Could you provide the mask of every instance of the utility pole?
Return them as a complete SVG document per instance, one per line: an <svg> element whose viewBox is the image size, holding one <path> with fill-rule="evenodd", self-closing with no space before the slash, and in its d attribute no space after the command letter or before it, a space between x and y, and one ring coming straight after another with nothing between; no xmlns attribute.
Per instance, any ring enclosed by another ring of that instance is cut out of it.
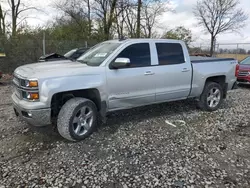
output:
<svg viewBox="0 0 250 188"><path fill-rule="evenodd" d="M46 46L45 39L45 32L43 32L43 55L47 54L46 53L46 51L45 44Z"/></svg>
<svg viewBox="0 0 250 188"><path fill-rule="evenodd" d="M239 47L239 44L237 42L237 48L236 59L238 60Z"/></svg>

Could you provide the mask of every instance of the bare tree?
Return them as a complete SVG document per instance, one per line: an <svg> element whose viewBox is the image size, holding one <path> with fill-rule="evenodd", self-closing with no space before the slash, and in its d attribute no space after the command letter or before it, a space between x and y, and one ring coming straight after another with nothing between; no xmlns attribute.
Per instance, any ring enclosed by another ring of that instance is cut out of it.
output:
<svg viewBox="0 0 250 188"><path fill-rule="evenodd" d="M137 22L136 33L136 37L139 38L140 38L140 34L141 30L140 29L141 23L140 22L141 18L141 14L142 0L138 0L137 11Z"/></svg>
<svg viewBox="0 0 250 188"><path fill-rule="evenodd" d="M137 19L137 13L136 6L138 5L134 5L132 4L126 9L125 10L125 29L126 31L128 36L132 38L137 37L138 37L137 32L137 25L138 27L137 22L138 24Z"/></svg>
<svg viewBox="0 0 250 188"><path fill-rule="evenodd" d="M129 9L129 0L120 0L117 4L115 11L115 17L114 15L115 19L116 29L117 30L118 38L124 37L125 23L126 18L125 11L128 7Z"/></svg>
<svg viewBox="0 0 250 188"><path fill-rule="evenodd" d="M124 24L122 24L124 27L123 31L126 33L127 31L127 36L134 38L145 37L150 38L154 32L154 30L157 26L157 21L160 16L166 11L172 10L167 7L168 0L163 1L161 0L143 0L140 8L139 15L138 12L138 2L130 1L127 6L124 10ZM138 14L139 16L140 14L140 19L138 19ZM140 26L138 28L138 24L139 22Z"/></svg>
<svg viewBox="0 0 250 188"><path fill-rule="evenodd" d="M2 36L6 34L6 27L5 20L7 12L2 9L1 4L0 7L0 36Z"/></svg>
<svg viewBox="0 0 250 188"><path fill-rule="evenodd" d="M117 33L119 38L126 36L133 37L137 36L136 35L136 26L135 28L136 20L136 12L135 8L138 6L135 3L130 0L119 0L115 11L115 18Z"/></svg>
<svg viewBox="0 0 250 188"><path fill-rule="evenodd" d="M169 11L172 9L167 8L166 3L167 5L168 1L154 0L147 0L146 2L145 0L142 6L141 23L141 27L143 31L144 37L149 38L152 36L153 28L156 26L157 20L165 11Z"/></svg>
<svg viewBox="0 0 250 188"><path fill-rule="evenodd" d="M72 19L78 25L80 30L84 33L88 32L88 37L91 37L92 31L92 20L91 16L92 10L92 5L91 0L67 0L63 1L61 0L57 2L56 1L55 6L56 8L64 13Z"/></svg>
<svg viewBox="0 0 250 188"><path fill-rule="evenodd" d="M111 28L115 20L115 11L118 1L119 0L95 0L95 2L94 9L96 14L101 22L101 26L103 29L104 39L106 40L110 39L110 35Z"/></svg>
<svg viewBox="0 0 250 188"><path fill-rule="evenodd" d="M21 2L21 0L8 0L9 5L11 10L12 24L12 36L16 36L17 32L17 29L18 25L28 18L28 16L25 16L21 17L21 14L28 11L29 10L38 10L37 8L32 6L28 6Z"/></svg>
<svg viewBox="0 0 250 188"><path fill-rule="evenodd" d="M87 11L88 25L88 31L90 37L92 32L92 27L91 12L91 4L90 0L85 0L85 1L87 5Z"/></svg>
<svg viewBox="0 0 250 188"><path fill-rule="evenodd" d="M241 8L237 8L241 1L237 0L199 0L196 5L194 9L194 14L198 20L198 24L206 29L206 31L210 33L211 37L210 55L212 56L214 51L214 45L217 35L226 32L238 32L238 30L244 27L247 19L248 19L248 17Z"/></svg>
<svg viewBox="0 0 250 188"><path fill-rule="evenodd" d="M120 18L118 12L120 10L115 9L115 20L116 26L118 37L119 38L123 37L124 35L124 28L125 16L124 12L125 14L125 10L122 10ZM122 7L121 7L122 9L124 8Z"/></svg>

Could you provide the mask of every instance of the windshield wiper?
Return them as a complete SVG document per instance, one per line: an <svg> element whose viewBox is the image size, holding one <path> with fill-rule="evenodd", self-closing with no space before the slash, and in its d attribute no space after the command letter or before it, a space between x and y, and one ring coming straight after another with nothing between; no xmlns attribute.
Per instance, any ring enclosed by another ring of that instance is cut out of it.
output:
<svg viewBox="0 0 250 188"><path fill-rule="evenodd" d="M65 59L70 60L73 62L76 61L72 58L66 57L64 56Z"/></svg>
<svg viewBox="0 0 250 188"><path fill-rule="evenodd" d="M81 60L76 60L76 61L87 65L89 63L87 61Z"/></svg>

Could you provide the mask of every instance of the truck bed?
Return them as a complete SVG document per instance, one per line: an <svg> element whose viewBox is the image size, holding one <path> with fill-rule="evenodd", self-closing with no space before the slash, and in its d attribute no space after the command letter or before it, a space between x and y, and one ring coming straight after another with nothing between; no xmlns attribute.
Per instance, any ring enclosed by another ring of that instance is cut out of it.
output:
<svg viewBox="0 0 250 188"><path fill-rule="evenodd" d="M194 56L190 56L191 63L200 63L213 62L226 61L230 61L234 60L233 61L237 59L231 58L225 58L209 57Z"/></svg>
<svg viewBox="0 0 250 188"><path fill-rule="evenodd" d="M206 79L209 77L224 76L225 80L226 81L224 82L228 84L228 90L229 90L233 87L234 81L235 79L236 81L235 73L235 69L237 62L237 60L232 58L226 58L206 57L194 56L190 56L190 58L193 70L192 81L192 89L190 95L191 96L198 96L202 93Z"/></svg>

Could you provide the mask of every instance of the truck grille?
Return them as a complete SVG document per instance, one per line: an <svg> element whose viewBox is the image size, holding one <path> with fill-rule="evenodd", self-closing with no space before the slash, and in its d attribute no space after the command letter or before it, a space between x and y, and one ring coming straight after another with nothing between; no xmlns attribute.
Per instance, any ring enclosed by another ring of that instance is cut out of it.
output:
<svg viewBox="0 0 250 188"><path fill-rule="evenodd" d="M22 91L18 88L14 86L13 87L13 91L18 98L20 99L24 98L22 96Z"/></svg>
<svg viewBox="0 0 250 188"><path fill-rule="evenodd" d="M20 86L20 82L21 82L19 78L18 77L14 75L13 82L15 85Z"/></svg>
<svg viewBox="0 0 250 188"><path fill-rule="evenodd" d="M249 72L247 71L241 71L240 69L238 76L245 76L249 75Z"/></svg>
<svg viewBox="0 0 250 188"><path fill-rule="evenodd" d="M22 87L23 83L25 83L25 80L22 79L15 75L14 76L13 80L13 84L12 88L13 86L13 91L18 98L21 99L23 98L22 94L22 90L19 88Z"/></svg>
<svg viewBox="0 0 250 188"><path fill-rule="evenodd" d="M25 84L26 80L25 82L25 79L19 78L18 76L14 75L13 81L16 86L21 87L26 87Z"/></svg>

